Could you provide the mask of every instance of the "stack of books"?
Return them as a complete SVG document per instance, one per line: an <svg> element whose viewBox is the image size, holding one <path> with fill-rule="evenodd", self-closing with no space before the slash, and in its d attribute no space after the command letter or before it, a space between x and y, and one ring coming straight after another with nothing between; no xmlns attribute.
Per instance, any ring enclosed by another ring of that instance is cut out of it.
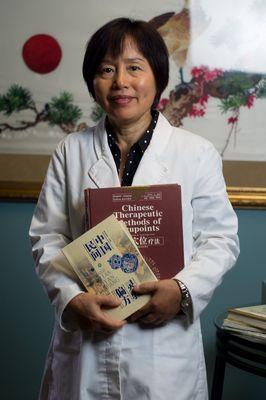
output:
<svg viewBox="0 0 266 400"><path fill-rule="evenodd" d="M262 305L250 306L249 307L233 308L228 310L228 314L223 323L223 328L227 330L231 331L239 335L244 336L250 338L256 338L266 342L266 304Z"/></svg>
<svg viewBox="0 0 266 400"><path fill-rule="evenodd" d="M182 222L181 187L177 184L144 186L85 189L85 212L88 231L62 249L64 255L86 289L100 295L113 295L122 301L120 306L104 311L115 319L125 319L147 303L150 299L151 295L136 295L133 289L135 284L162 279L171 279L184 267L183 231Z"/></svg>

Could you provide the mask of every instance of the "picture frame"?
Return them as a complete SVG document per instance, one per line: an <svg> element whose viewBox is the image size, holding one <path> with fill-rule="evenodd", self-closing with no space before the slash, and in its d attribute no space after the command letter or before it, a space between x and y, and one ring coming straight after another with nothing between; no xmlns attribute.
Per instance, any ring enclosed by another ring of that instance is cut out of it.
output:
<svg viewBox="0 0 266 400"><path fill-rule="evenodd" d="M18 202L29 201L37 201L42 185L49 162L50 156L48 155L22 154L0 154L0 201L14 201Z"/></svg>
<svg viewBox="0 0 266 400"><path fill-rule="evenodd" d="M240 208L266 208L266 162L258 161L227 161L223 161L223 170L227 187L228 196L233 206Z"/></svg>
<svg viewBox="0 0 266 400"><path fill-rule="evenodd" d="M264 48L263 21L261 16L265 14L266 6L263 2L246 1L240 6L241 16L233 12L236 6L229 0L224 1L217 14L217 6L211 2L175 1L164 4L158 0L152 2L152 14L149 2L137 11L135 5L130 12L129 5L121 1L117 17L121 14L123 7L127 15L143 18L154 24L169 46L172 72L169 89L161 99L160 110L174 126L181 126L204 137L213 143L223 158L223 166L228 195L234 207L247 208L266 208L266 166L265 145L266 65ZM19 14L17 23L10 25L4 15L0 29L9 51L3 60L2 75L0 82L2 96L6 95L19 76L18 89L25 94L30 93L35 105L27 108L25 104L19 117L7 111L7 118L3 118L1 134L9 123L15 126L11 135L21 147L8 148L11 136L1 142L2 147L0 155L0 201L36 201L44 179L52 150L57 142L66 133L72 132L85 122L90 126L95 109L89 101L80 72L84 48L88 37L87 26L87 13L81 7L79 17L73 20L73 31L63 26L56 36L57 28L46 14L46 8L41 4L35 20L36 24L46 16L46 39L48 34L59 47L63 61L47 72L33 69L22 54L28 40L43 40L43 34L30 36L32 19L30 11L32 4L27 0L23 5L23 14L26 22L21 27ZM83 113L82 119L69 128L69 132L61 127L52 125L56 122L48 117L47 110L62 100L60 92L62 88L67 91L62 96L68 96L68 103L74 111L81 109ZM90 35L99 27L98 14L106 22L110 17L110 10L107 5L99 14L96 6L91 16ZM25 144L16 134L19 126L25 126L25 120L30 121L29 126L34 125L31 135L27 135L31 129L25 130ZM172 32L180 32L180 47L172 47ZM52 11L61 15L63 1L59 0ZM243 30L242 21L249 21L254 29ZM76 11L74 3L68 2L68 10ZM5 8L13 15L12 3ZM39 67L45 64L46 60L38 60ZM33 121L41 121L36 130ZM72 72L72 79L68 79L68 71ZM15 70L11 65L19 69L19 74ZM239 95L245 91L244 99ZM39 139L41 144L41 149L37 146ZM181 22L182 30L177 29ZM75 68L71 63L75 59ZM238 82L237 91L234 82ZM174 116L174 122L169 117ZM183 107L186 112L183 116ZM45 154L39 154L42 150Z"/></svg>
<svg viewBox="0 0 266 400"><path fill-rule="evenodd" d="M0 154L0 200L3 201L23 202L28 201L36 202L38 198L50 159L50 155ZM266 162L246 161L223 161L224 174L227 186L228 196L234 208L266 208Z"/></svg>

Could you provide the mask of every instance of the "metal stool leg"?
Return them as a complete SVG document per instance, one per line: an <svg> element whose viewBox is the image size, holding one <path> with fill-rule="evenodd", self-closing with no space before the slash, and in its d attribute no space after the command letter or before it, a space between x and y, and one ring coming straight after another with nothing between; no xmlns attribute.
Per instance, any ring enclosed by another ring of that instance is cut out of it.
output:
<svg viewBox="0 0 266 400"><path fill-rule="evenodd" d="M225 363L224 359L218 356L216 356L215 367L212 385L211 398L211 400L221 400L222 398L223 387L225 371Z"/></svg>

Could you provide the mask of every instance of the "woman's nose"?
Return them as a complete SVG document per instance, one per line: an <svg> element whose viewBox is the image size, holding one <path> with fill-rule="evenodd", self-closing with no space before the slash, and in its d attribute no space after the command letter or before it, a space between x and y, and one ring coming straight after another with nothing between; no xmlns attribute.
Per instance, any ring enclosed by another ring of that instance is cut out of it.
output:
<svg viewBox="0 0 266 400"><path fill-rule="evenodd" d="M128 87L128 76L127 71L126 71L123 69L118 69L116 72L115 76L114 74L113 87L115 88L119 88L117 89Z"/></svg>

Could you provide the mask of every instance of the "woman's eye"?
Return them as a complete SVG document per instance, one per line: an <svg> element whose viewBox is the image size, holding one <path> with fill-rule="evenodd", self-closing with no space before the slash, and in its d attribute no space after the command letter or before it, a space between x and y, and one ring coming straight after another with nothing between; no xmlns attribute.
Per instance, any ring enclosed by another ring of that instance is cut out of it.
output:
<svg viewBox="0 0 266 400"><path fill-rule="evenodd" d="M130 65L130 69L133 71L137 71L141 69L140 67L136 65L132 65L131 67Z"/></svg>
<svg viewBox="0 0 266 400"><path fill-rule="evenodd" d="M109 75L113 73L113 68L111 67L102 67L99 69L99 73L103 75Z"/></svg>
<svg viewBox="0 0 266 400"><path fill-rule="evenodd" d="M103 67L101 70L102 73L107 74L111 74L113 72L113 68L109 67Z"/></svg>

